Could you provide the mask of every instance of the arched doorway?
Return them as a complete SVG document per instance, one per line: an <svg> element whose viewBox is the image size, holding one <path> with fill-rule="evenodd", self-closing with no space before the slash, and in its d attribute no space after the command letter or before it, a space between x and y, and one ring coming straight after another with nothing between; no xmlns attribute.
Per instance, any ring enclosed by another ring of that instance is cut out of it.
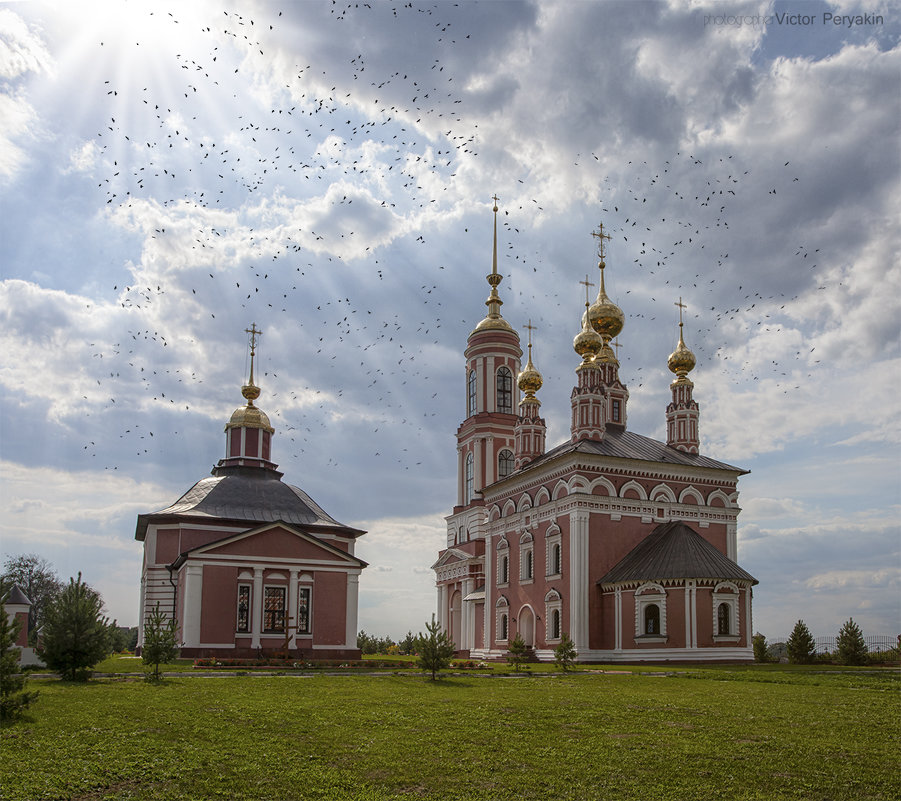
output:
<svg viewBox="0 0 901 801"><path fill-rule="evenodd" d="M450 608L449 631L449 635L455 646L458 650L462 648L461 628L462 612L462 595L460 591L455 591L451 597Z"/></svg>
<svg viewBox="0 0 901 801"><path fill-rule="evenodd" d="M522 638L527 648L534 648L535 617L533 612L530 607L525 606L520 610L518 624L518 632Z"/></svg>

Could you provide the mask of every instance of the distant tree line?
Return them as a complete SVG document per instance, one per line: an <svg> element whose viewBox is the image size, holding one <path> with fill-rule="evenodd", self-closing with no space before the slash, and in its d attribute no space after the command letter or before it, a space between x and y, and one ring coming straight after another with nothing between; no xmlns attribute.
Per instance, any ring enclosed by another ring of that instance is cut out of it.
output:
<svg viewBox="0 0 901 801"><path fill-rule="evenodd" d="M831 652L817 653L815 641L809 629L803 620L798 620L786 642L767 643L766 638L760 632L753 636L753 646L755 661L762 663L786 661L790 664L810 664L817 663L856 666L897 662L901 656L901 634L895 647L873 652L869 652L860 626L850 617L839 631L835 641L835 649Z"/></svg>

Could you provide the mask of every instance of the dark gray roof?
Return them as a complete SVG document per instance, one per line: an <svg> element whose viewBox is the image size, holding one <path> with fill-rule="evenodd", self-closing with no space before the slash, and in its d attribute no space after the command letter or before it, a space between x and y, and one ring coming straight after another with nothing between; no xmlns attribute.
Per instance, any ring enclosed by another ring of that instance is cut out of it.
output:
<svg viewBox="0 0 901 801"><path fill-rule="evenodd" d="M542 455L528 465L525 470L567 453L577 453L596 454L608 457L639 460L677 465L683 465L723 470L744 474L749 471L697 454L687 453L645 436L617 427L612 426L607 428L602 439L598 440L583 439L575 443L566 442Z"/></svg>
<svg viewBox="0 0 901 801"><path fill-rule="evenodd" d="M4 603L11 605L26 605L30 606L33 604L18 584L13 584Z"/></svg>
<svg viewBox="0 0 901 801"><path fill-rule="evenodd" d="M347 526L333 519L301 489L281 481L278 471L255 467L216 467L213 475L199 481L171 506L155 512L138 516L136 539L143 540L149 523L168 520L193 520L197 522L220 520L243 522L251 524L282 521L296 526L333 529L357 537L365 532Z"/></svg>
<svg viewBox="0 0 901 801"><path fill-rule="evenodd" d="M657 581L669 579L704 579L749 581L754 584L758 583L756 579L723 554L683 521L672 521L657 527L602 578L596 583L604 585L632 582Z"/></svg>

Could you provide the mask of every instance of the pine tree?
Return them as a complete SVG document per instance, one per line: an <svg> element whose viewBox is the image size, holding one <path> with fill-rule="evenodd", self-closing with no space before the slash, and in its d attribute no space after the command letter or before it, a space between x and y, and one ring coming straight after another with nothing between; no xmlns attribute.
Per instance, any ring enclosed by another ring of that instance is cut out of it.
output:
<svg viewBox="0 0 901 801"><path fill-rule="evenodd" d="M21 621L9 619L4 603L0 600L0 720L12 720L21 717L24 712L38 697L38 693L25 691L26 679L19 664L19 651L15 644L21 627ZM0 596L4 602L9 591L0 586Z"/></svg>
<svg viewBox="0 0 901 801"><path fill-rule="evenodd" d="M42 634L43 644L42 657L48 667L59 672L64 680L77 681L86 681L90 676L91 669L108 654L108 621L102 614L103 603L99 594L82 581L80 572L77 579L70 579L69 583L53 601L47 610Z"/></svg>
<svg viewBox="0 0 901 801"><path fill-rule="evenodd" d="M514 671L519 671L520 665L524 662L527 648L521 634L518 633L509 644L508 651L507 662L512 666Z"/></svg>
<svg viewBox="0 0 901 801"><path fill-rule="evenodd" d="M756 662L762 663L766 663L771 661L768 651L768 645L765 637L762 633L758 633L753 636L752 641L754 657Z"/></svg>
<svg viewBox="0 0 901 801"><path fill-rule="evenodd" d="M144 644L142 650L142 661L144 665L152 666L152 670L148 672L147 677L148 681L158 682L160 680L159 667L160 663L171 662L177 657L178 651L176 644L175 620L161 613L158 601L154 610L146 619L144 627Z"/></svg>
<svg viewBox="0 0 901 801"><path fill-rule="evenodd" d="M806 624L800 619L796 624L791 634L787 643L787 649L789 662L793 664L808 664L812 662L815 656L816 650L813 638Z"/></svg>
<svg viewBox="0 0 901 801"><path fill-rule="evenodd" d="M573 642L568 633L564 632L561 637L560 642L554 651L555 664L565 672L569 670L575 660L577 653Z"/></svg>
<svg viewBox="0 0 901 801"><path fill-rule="evenodd" d="M435 680L438 672L442 669L448 667L455 650L455 646L435 618L433 613L431 623L426 623L427 636L420 633L417 639L417 648L419 660L419 665L423 670L431 671L431 679Z"/></svg>
<svg viewBox="0 0 901 801"><path fill-rule="evenodd" d="M842 665L863 665L867 663L867 656L868 650L859 626L854 622L852 617L848 619L839 632L836 643L836 661Z"/></svg>

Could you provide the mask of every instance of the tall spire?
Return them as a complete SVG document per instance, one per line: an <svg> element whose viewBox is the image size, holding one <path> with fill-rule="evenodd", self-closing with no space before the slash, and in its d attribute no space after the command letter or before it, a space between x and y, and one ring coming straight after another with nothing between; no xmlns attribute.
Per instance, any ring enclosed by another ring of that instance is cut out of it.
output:
<svg viewBox="0 0 901 801"><path fill-rule="evenodd" d="M526 327L529 333L527 366L519 374L517 382L519 389L526 394L519 404L520 411L514 431L514 466L517 471L545 452L546 422L539 416L540 402L535 394L543 384L542 376L532 363L532 332L535 328L530 321Z"/></svg>
<svg viewBox="0 0 901 801"><path fill-rule="evenodd" d="M624 315L621 309L609 299L606 293L604 271L606 267L605 258L605 242L611 239L610 234L605 234L602 221L598 227L598 231L592 232L592 236L598 238L598 266L600 270L599 290L595 303L591 305L588 311L588 318L593 328L603 338L603 349L598 355L597 360L616 362L616 358L609 346L610 341L620 333L624 324Z"/></svg>
<svg viewBox="0 0 901 801"><path fill-rule="evenodd" d="M672 401L666 408L667 432L667 445L689 453L698 453L699 445L699 435L698 431L699 409L698 405L693 399L693 382L688 378L688 374L695 366L695 356L684 343L682 311L685 307L680 296L679 302L675 304L679 309L679 339L676 349L667 360L668 368L677 375L671 384Z"/></svg>
<svg viewBox="0 0 901 801"><path fill-rule="evenodd" d="M250 329L245 329L245 333L250 334L250 371L248 383L242 387L242 394L248 401L248 406L253 406L253 401L260 396L260 388L254 384L254 362L256 346L256 337L262 334L262 331L257 329L254 321Z"/></svg>
<svg viewBox="0 0 901 801"><path fill-rule="evenodd" d="M496 195L491 198L494 202L493 211L494 215L493 234L492 271L486 278L491 288L489 296L485 303L488 308L488 315L476 327L474 331L497 329L514 332L512 328L502 316L500 310L503 303L497 291L497 287L501 283L503 276L497 271L497 225L498 199Z"/></svg>

